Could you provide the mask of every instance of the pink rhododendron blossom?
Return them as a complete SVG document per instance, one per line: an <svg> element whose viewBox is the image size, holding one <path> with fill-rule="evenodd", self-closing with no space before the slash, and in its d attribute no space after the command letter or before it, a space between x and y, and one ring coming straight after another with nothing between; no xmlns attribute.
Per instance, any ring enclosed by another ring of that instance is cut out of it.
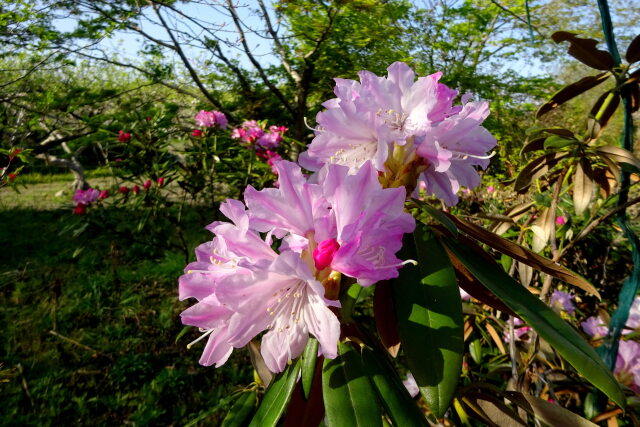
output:
<svg viewBox="0 0 640 427"><path fill-rule="evenodd" d="M566 224L566 218L563 216L557 216L556 219L556 224L560 226Z"/></svg>
<svg viewBox="0 0 640 427"><path fill-rule="evenodd" d="M210 128L216 126L222 129L226 129L228 124L226 116L222 113L218 111L207 111L201 110L196 114L195 119L197 125L200 126ZM202 136L200 135L194 135L195 136Z"/></svg>
<svg viewBox="0 0 640 427"><path fill-rule="evenodd" d="M307 179L296 164L280 160L277 164L279 188L269 188L258 191L249 186L245 192L245 203L231 199L222 204L220 209L232 222L215 222L208 227L215 235L214 239L196 248L196 262L189 264L179 282L180 299L196 298L199 302L182 313L183 323L200 327L209 338L200 361L204 365L222 365L234 349L244 346L257 335L263 332L261 351L267 367L274 372L282 372L288 361L301 355L310 334L318 339L321 353L328 358L336 357L340 327L338 319L329 307L339 307L339 302L327 298L324 287L333 277L332 271L353 276L364 286L397 275L402 262L393 255L401 247L402 233L412 231L415 225L412 216L404 212L405 189L401 188L382 189L377 179L377 172L369 165L365 165L357 175L348 175L348 168L330 164L319 173L325 178L317 183ZM272 248L273 239L280 239L277 251Z"/></svg>
<svg viewBox="0 0 640 427"><path fill-rule="evenodd" d="M237 128L232 131L231 137L235 139L240 139L244 144L249 145L255 144L256 150L271 150L277 148L280 144L282 140L282 136L287 130L287 128L283 126L271 126L267 132L259 123L253 120L243 122L240 128Z"/></svg>
<svg viewBox="0 0 640 427"><path fill-rule="evenodd" d="M89 205L98 199L100 194L100 190L90 188L86 190L78 189L72 198L73 202L77 204L81 203L85 205Z"/></svg>
<svg viewBox="0 0 640 427"><path fill-rule="evenodd" d="M633 389L636 393L640 393L640 343L633 341L620 340L618 352L614 372L614 376L623 384Z"/></svg>
<svg viewBox="0 0 640 427"><path fill-rule="evenodd" d="M569 294L559 290L555 290L551 296L550 302L550 306L554 309L558 311L565 311L567 314L572 315L575 313L575 306L573 303L573 296Z"/></svg>
<svg viewBox="0 0 640 427"><path fill-rule="evenodd" d="M140 190L139 186L138 185L134 185L133 188L133 190L134 194L138 194Z"/></svg>
<svg viewBox="0 0 640 427"><path fill-rule="evenodd" d="M369 160L379 172L385 172L385 165L396 146L403 146L404 161L415 162L415 169L421 172L420 179L425 182L426 192L441 199L448 205L455 205L458 200L457 193L462 185L472 189L481 182L475 167L487 168L490 156L486 153L496 145L496 140L481 124L489 113L488 103L484 102L469 102L470 95L462 96L462 105L453 106L453 100L458 93L439 83L441 72L416 79L414 72L404 63L396 62L389 67L387 77L379 77L367 71L359 72L360 82L337 78L334 92L337 97L324 103L325 110L319 113L316 118L318 126L315 130L315 136L307 151L299 156L302 167L316 171L327 162L349 166L352 173Z"/></svg>
<svg viewBox="0 0 640 427"><path fill-rule="evenodd" d="M606 336L608 332L608 325L602 320L600 316L592 316L587 319L580 324L582 328L586 334L595 339L602 338Z"/></svg>
<svg viewBox="0 0 640 427"><path fill-rule="evenodd" d="M519 318L515 317L513 318L514 332L514 336L516 341L528 342L531 337L527 334L533 329L527 325ZM503 334L505 342L509 343L511 341L510 338L509 328L505 327Z"/></svg>
<svg viewBox="0 0 640 427"><path fill-rule="evenodd" d="M125 195L129 193L129 188L125 186L121 186L119 190L119 191L121 194L125 194Z"/></svg>

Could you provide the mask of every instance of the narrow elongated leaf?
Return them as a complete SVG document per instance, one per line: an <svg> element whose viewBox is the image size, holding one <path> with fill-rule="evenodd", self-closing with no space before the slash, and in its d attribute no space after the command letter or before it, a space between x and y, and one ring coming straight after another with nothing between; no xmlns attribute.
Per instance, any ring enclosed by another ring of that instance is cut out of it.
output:
<svg viewBox="0 0 640 427"><path fill-rule="evenodd" d="M254 391L243 393L238 399L222 422L222 427L239 427L243 426L253 410L254 410L256 402L256 391Z"/></svg>
<svg viewBox="0 0 640 427"><path fill-rule="evenodd" d="M622 148L614 146L608 145L607 146L599 147L595 150L601 155L605 155L615 162L620 163L626 164L631 166L637 171L635 172L640 172L640 160L636 157L630 152Z"/></svg>
<svg viewBox="0 0 640 427"><path fill-rule="evenodd" d="M506 406L504 402L494 396L482 393L470 392L464 395L462 399L463 403L471 410L470 412L475 415L490 426L501 427L525 427L527 424L512 410Z"/></svg>
<svg viewBox="0 0 640 427"><path fill-rule="evenodd" d="M568 146L579 142L574 138L568 138L563 136L553 135L547 138L546 138L543 145L544 149L553 148L563 148Z"/></svg>
<svg viewBox="0 0 640 427"><path fill-rule="evenodd" d="M573 196L574 208L577 215L581 215L589 205L593 197L594 184L592 180L592 171L590 166L585 159L581 159L577 165L573 180Z"/></svg>
<svg viewBox="0 0 640 427"><path fill-rule="evenodd" d="M600 357L590 345L567 323L545 304L516 282L500 268L484 262L466 247L445 236L443 240L447 246L481 282L498 297L529 325L580 373L589 381L602 391L620 406L625 407L625 397L618 384Z"/></svg>
<svg viewBox="0 0 640 427"><path fill-rule="evenodd" d="M305 348L302 356L301 373L301 381L304 397L308 400L312 384L318 356L318 343L317 339L310 337Z"/></svg>
<svg viewBox="0 0 640 427"><path fill-rule="evenodd" d="M458 230L453 223L441 210L437 209L425 202L417 199L412 199L415 203L422 207L424 211L437 221L448 229L453 235L457 235Z"/></svg>
<svg viewBox="0 0 640 427"><path fill-rule="evenodd" d="M391 356L395 358L400 348L400 339L398 334L395 310L395 306L393 302L393 298L392 281L385 280L377 282L374 295L374 313L376 328L381 341L384 346Z"/></svg>
<svg viewBox="0 0 640 427"><path fill-rule="evenodd" d="M569 41L570 45L568 53L586 65L599 70L611 70L615 65L613 58L609 52L602 50L596 48L598 41L593 39L585 39L577 37L575 33L563 31L559 31L552 34L552 39L557 43L564 41Z"/></svg>
<svg viewBox="0 0 640 427"><path fill-rule="evenodd" d="M544 208L540 213L534 224L531 228L534 234L532 245L532 250L535 252L539 252L546 247L548 241L549 241L555 219L555 213L548 208Z"/></svg>
<svg viewBox="0 0 640 427"><path fill-rule="evenodd" d="M563 152L553 152L537 158L528 163L521 171L516 179L514 186L515 190L520 193L525 192L532 182L544 175L562 159L568 156L570 154Z"/></svg>
<svg viewBox="0 0 640 427"><path fill-rule="evenodd" d="M350 343L338 343L339 356L335 359L324 359L322 382L327 423L329 427L348 426L361 427L382 426L382 419L376 393L363 367L361 357Z"/></svg>
<svg viewBox="0 0 640 427"><path fill-rule="evenodd" d="M296 360L283 371L272 383L267 390L261 403L250 424L250 427L261 427L276 426L288 403L297 381L300 367L300 361Z"/></svg>
<svg viewBox="0 0 640 427"><path fill-rule="evenodd" d="M606 72L593 76L587 76L561 89L552 95L551 99L541 106L536 113L536 118L538 118L577 96L589 90L605 81L610 75L610 73Z"/></svg>
<svg viewBox="0 0 640 427"><path fill-rule="evenodd" d="M428 424L424 415L420 410L417 405L404 386L397 373L384 356L368 348L363 348L362 357L365 369L373 385L374 385L387 414L388 414L396 426L427 426Z"/></svg>
<svg viewBox="0 0 640 427"><path fill-rule="evenodd" d="M268 387L273 379L273 374L269 370L266 365L260 351L260 345L256 339L250 341L246 348L249 350L250 359L258 375L261 382L264 387Z"/></svg>
<svg viewBox="0 0 640 427"><path fill-rule="evenodd" d="M568 425L576 427L596 427L596 424L556 404L550 403L544 400L531 395L508 391L504 393L508 399L523 409L543 422L551 426L564 425Z"/></svg>
<svg viewBox="0 0 640 427"><path fill-rule="evenodd" d="M598 291L586 280L568 269L517 244L488 231L477 225L460 219L452 215L447 214L460 230L481 242L484 243L502 253L507 255L518 261L531 266L560 280L578 287L595 296L600 299Z"/></svg>
<svg viewBox="0 0 640 427"><path fill-rule="evenodd" d="M628 46L625 57L629 64L631 64L635 62L640 61L640 35L637 35Z"/></svg>
<svg viewBox="0 0 640 427"><path fill-rule="evenodd" d="M426 228L419 225L413 235L406 238L401 257L417 260L419 265L407 265L400 270L400 275L393 288L400 338L409 367L418 385L430 408L437 417L442 417L450 404L461 369L464 346L463 339L463 321L461 300L454 270L442 246Z"/></svg>
<svg viewBox="0 0 640 427"><path fill-rule="evenodd" d="M316 364L313 381L309 395L305 397L301 381L297 384L293 392L285 417L283 427L312 426L318 426L324 417L325 411L323 399L322 382L322 365L323 359L321 355Z"/></svg>
<svg viewBox="0 0 640 427"><path fill-rule="evenodd" d="M548 138L546 137L539 137L534 139L533 139L525 144L525 145L521 150L520 155L524 154L528 152L536 151L544 149L544 141Z"/></svg>

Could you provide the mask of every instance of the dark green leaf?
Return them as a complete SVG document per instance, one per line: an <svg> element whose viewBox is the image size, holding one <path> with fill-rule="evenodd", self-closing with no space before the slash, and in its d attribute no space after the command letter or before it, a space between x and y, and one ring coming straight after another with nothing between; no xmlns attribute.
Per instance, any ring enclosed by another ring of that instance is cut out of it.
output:
<svg viewBox="0 0 640 427"><path fill-rule="evenodd" d="M610 75L610 73L606 72L593 76L588 76L561 89L552 95L551 99L541 106L536 113L536 118L538 118L568 101L605 81Z"/></svg>
<svg viewBox="0 0 640 427"><path fill-rule="evenodd" d="M453 235L457 235L458 230L454 223L440 210L435 208L427 203L417 199L413 199L413 201L423 208L424 211L428 214L434 219L447 228Z"/></svg>
<svg viewBox="0 0 640 427"><path fill-rule="evenodd" d="M393 281L387 280L378 282L375 286L375 291L373 305L376 328L382 344L392 357L396 357L400 348L400 340L397 328L397 321L395 311L395 305L393 302Z"/></svg>
<svg viewBox="0 0 640 427"><path fill-rule="evenodd" d="M417 405L404 386L397 373L387 360L385 355L377 353L373 350L369 348L363 348L362 357L365 369L378 394L387 414L388 414L396 426L415 426L428 425L424 415L419 409Z"/></svg>
<svg viewBox="0 0 640 427"><path fill-rule="evenodd" d="M544 144L544 149L553 148L563 148L570 145L574 144L578 142L576 139L568 138L556 135L554 135L545 139Z"/></svg>
<svg viewBox="0 0 640 427"><path fill-rule="evenodd" d="M376 394L363 367L361 357L351 344L342 342L338 344L339 356L335 359L324 359L322 382L327 423L329 427L348 426L361 427L382 426L382 418Z"/></svg>
<svg viewBox="0 0 640 427"><path fill-rule="evenodd" d="M463 320L460 294L454 270L443 248L433 235L423 226L419 225L413 235L408 235L405 241L401 258L417 259L418 265L407 265L402 268L394 287L394 299L401 343L411 371L430 408L437 417L442 417L447 409L456 387L461 368L464 347L463 338Z"/></svg>
<svg viewBox="0 0 640 427"><path fill-rule="evenodd" d="M627 49L625 57L630 64L640 61L640 35L637 35L632 41L629 45Z"/></svg>
<svg viewBox="0 0 640 427"><path fill-rule="evenodd" d="M299 360L296 360L290 365L274 380L267 390L259 407L251 422L250 427L259 427L276 426L288 403L296 383L300 366Z"/></svg>
<svg viewBox="0 0 640 427"><path fill-rule="evenodd" d="M479 259L476 254L465 246L447 237L442 237L447 246L453 253L480 281L487 288L498 297L529 325L575 368L580 373L589 381L601 390L620 406L625 406L625 398L618 384L609 370L595 351L569 324L564 321L546 305L515 281L500 268Z"/></svg>
<svg viewBox="0 0 640 427"><path fill-rule="evenodd" d="M568 153L560 152L553 152L539 157L533 160L526 165L518 175L515 182L514 187L516 191L521 193L525 192L532 182L546 174L552 168L562 159L568 156Z"/></svg>
<svg viewBox="0 0 640 427"><path fill-rule="evenodd" d="M596 48L598 42L593 39L584 39L577 37L574 33L563 31L557 31L552 36L553 40L557 43L564 41L569 41L570 45L568 53L583 63L593 68L601 70L611 70L615 65L613 58L610 53Z"/></svg>
<svg viewBox="0 0 640 427"><path fill-rule="evenodd" d="M301 375L302 388L304 393L304 397L308 399L312 384L318 355L318 340L310 336L302 356Z"/></svg>
<svg viewBox="0 0 640 427"><path fill-rule="evenodd" d="M543 422L551 426L562 425L570 425L576 427L595 427L597 425L557 404L554 404L531 395L506 391L505 396L514 403Z"/></svg>
<svg viewBox="0 0 640 427"><path fill-rule="evenodd" d="M238 399L222 422L222 427L242 427L255 407L256 401L256 391L254 391L243 393Z"/></svg>

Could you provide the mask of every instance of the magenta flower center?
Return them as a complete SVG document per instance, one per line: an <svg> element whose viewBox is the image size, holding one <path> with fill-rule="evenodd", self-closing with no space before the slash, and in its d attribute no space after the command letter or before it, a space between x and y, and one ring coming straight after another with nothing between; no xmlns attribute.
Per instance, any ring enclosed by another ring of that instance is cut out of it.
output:
<svg viewBox="0 0 640 427"><path fill-rule="evenodd" d="M319 243L317 247L313 251L313 257L316 269L319 271L323 270L330 265L333 259L334 255L340 246L336 239L328 239Z"/></svg>

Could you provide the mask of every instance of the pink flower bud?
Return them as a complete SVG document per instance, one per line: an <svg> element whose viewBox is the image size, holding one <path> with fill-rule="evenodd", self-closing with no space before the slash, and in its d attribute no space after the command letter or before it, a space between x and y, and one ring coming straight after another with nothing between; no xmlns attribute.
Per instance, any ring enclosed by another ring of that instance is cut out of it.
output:
<svg viewBox="0 0 640 427"><path fill-rule="evenodd" d="M566 224L566 218L563 216L560 216L556 217L556 224L561 226L565 224Z"/></svg>
<svg viewBox="0 0 640 427"><path fill-rule="evenodd" d="M203 135L203 131L199 129L194 129L192 133L192 136L197 137L202 137Z"/></svg>
<svg viewBox="0 0 640 427"><path fill-rule="evenodd" d="M133 190L134 193L137 194L139 193L140 189L138 185L134 185Z"/></svg>
<svg viewBox="0 0 640 427"><path fill-rule="evenodd" d="M165 180L163 179L165 178L161 177L159 178L158 178L157 182L159 186L162 186L163 185Z"/></svg>
<svg viewBox="0 0 640 427"><path fill-rule="evenodd" d="M126 195L130 191L128 187L124 186L123 186L121 187L120 187L119 191L121 194L125 194Z"/></svg>
<svg viewBox="0 0 640 427"><path fill-rule="evenodd" d="M487 192L489 193L493 193L495 190L494 186L491 185L487 187Z"/></svg>
<svg viewBox="0 0 640 427"><path fill-rule="evenodd" d="M152 181L148 180L144 183L143 187L146 191L147 190L151 187L151 182Z"/></svg>
<svg viewBox="0 0 640 427"><path fill-rule="evenodd" d="M105 199L109 197L108 191L106 190L102 190L99 195L98 198L101 199Z"/></svg>
<svg viewBox="0 0 640 427"><path fill-rule="evenodd" d="M320 271L324 269L330 265L333 259L334 255L340 246L336 240L337 239L328 239L319 243L317 247L313 250L313 257L315 264L316 269Z"/></svg>

